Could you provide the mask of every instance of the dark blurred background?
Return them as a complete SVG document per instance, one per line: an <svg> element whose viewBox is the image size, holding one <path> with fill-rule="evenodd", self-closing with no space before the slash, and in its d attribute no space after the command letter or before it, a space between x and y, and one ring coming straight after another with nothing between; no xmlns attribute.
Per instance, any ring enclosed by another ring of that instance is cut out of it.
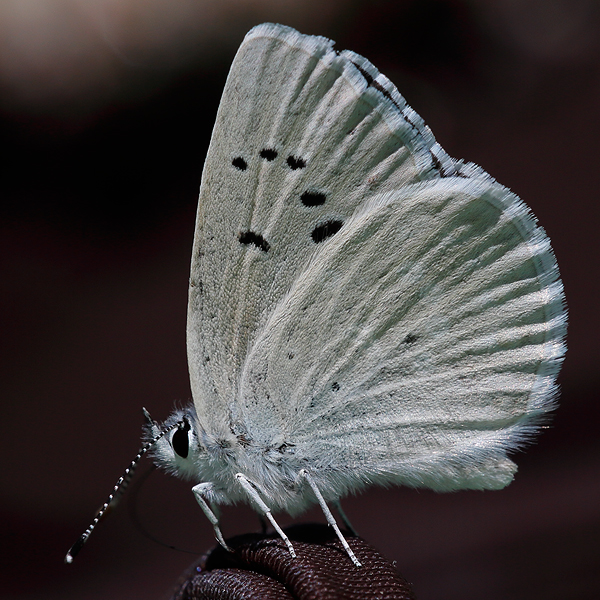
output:
<svg viewBox="0 0 600 600"><path fill-rule="evenodd" d="M230 62L247 29L263 21L281 22L310 34L322 34L366 56L393 81L451 155L476 162L527 201L550 236L561 268L570 312L569 349L561 380L563 398L550 428L517 460L520 470L514 483L502 492L439 494L405 489L373 490L345 502L346 511L361 535L396 563L415 588L419 600L596 599L600 596L600 461L597 357L599 284L598 258L600 133L600 4L594 0L440 0L252 2L192 0L4 0L0 5L0 226L2 466L0 523L2 586L8 599L140 598L162 599L194 555L163 548L142 536L133 525L126 502L100 527L73 566L61 563L66 550L86 526L139 446L142 405L161 421L176 403L190 400L185 348L187 281L199 181L217 107ZM167 543L200 554L214 543L211 529L186 484L155 472L130 500L144 526ZM225 536L257 530L257 519L247 507L225 509L223 521ZM324 521L315 509L301 519Z"/></svg>

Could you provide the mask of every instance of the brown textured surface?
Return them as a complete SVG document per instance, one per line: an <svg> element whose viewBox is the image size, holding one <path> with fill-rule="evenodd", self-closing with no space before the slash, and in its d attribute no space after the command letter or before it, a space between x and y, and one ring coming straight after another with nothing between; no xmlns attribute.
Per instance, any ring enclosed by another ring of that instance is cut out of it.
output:
<svg viewBox="0 0 600 600"><path fill-rule="evenodd" d="M218 546L187 573L172 600L232 600L251 599L352 600L385 599L410 600L414 598L409 584L401 577L394 565L363 540L357 537L347 537L349 544L361 562L363 567L355 567L330 529L323 525L304 525L286 529L298 557L292 558L282 540L272 535L246 535L227 540L235 552L229 553Z"/></svg>

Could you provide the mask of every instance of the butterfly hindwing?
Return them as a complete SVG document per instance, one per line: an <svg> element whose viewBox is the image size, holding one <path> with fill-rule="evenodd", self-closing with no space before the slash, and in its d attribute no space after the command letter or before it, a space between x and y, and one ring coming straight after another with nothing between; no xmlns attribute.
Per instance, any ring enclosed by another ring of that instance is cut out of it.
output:
<svg viewBox="0 0 600 600"><path fill-rule="evenodd" d="M486 175L471 179L449 178L407 186L401 190L373 197L346 225L294 284L289 294L277 307L246 361L239 398L249 429L268 437L281 430L296 444L296 452L320 473L347 471L363 481L385 480L444 489L467 487L504 487L512 478L514 467L504 454L528 437L537 421L553 406L554 380L563 352L564 317L562 293L548 240L520 200Z"/></svg>

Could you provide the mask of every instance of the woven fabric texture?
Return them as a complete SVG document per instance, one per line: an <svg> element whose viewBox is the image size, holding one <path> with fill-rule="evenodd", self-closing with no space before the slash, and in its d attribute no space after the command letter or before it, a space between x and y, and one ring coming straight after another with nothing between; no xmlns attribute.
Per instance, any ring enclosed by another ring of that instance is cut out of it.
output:
<svg viewBox="0 0 600 600"><path fill-rule="evenodd" d="M204 557L184 575L172 600L359 600L414 600L411 587L389 560L360 538L347 535L349 544L362 564L360 568L354 566L333 531L325 525L301 525L286 530L297 554L297 558L292 558L282 540L274 535L249 534L226 540L235 552L230 553L218 547Z"/></svg>

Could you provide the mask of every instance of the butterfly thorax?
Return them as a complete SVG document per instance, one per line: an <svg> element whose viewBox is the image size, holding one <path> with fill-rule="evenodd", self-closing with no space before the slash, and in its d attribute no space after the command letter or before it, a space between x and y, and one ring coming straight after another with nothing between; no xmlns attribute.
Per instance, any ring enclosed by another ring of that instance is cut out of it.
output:
<svg viewBox="0 0 600 600"><path fill-rule="evenodd" d="M176 434L164 437L156 445L153 455L157 465L172 474L197 483L211 483L206 499L217 504L231 504L248 501L248 496L240 485L235 475L242 474L253 484L264 501L275 510L284 510L291 514L297 514L315 501L309 489L298 475L306 466L297 455L295 445L283 441L276 436L269 440L255 441L247 434L237 434L232 431L216 434L205 430L192 409L175 412L161 427L167 427L174 422L187 418L191 424L187 454L178 447Z"/></svg>

